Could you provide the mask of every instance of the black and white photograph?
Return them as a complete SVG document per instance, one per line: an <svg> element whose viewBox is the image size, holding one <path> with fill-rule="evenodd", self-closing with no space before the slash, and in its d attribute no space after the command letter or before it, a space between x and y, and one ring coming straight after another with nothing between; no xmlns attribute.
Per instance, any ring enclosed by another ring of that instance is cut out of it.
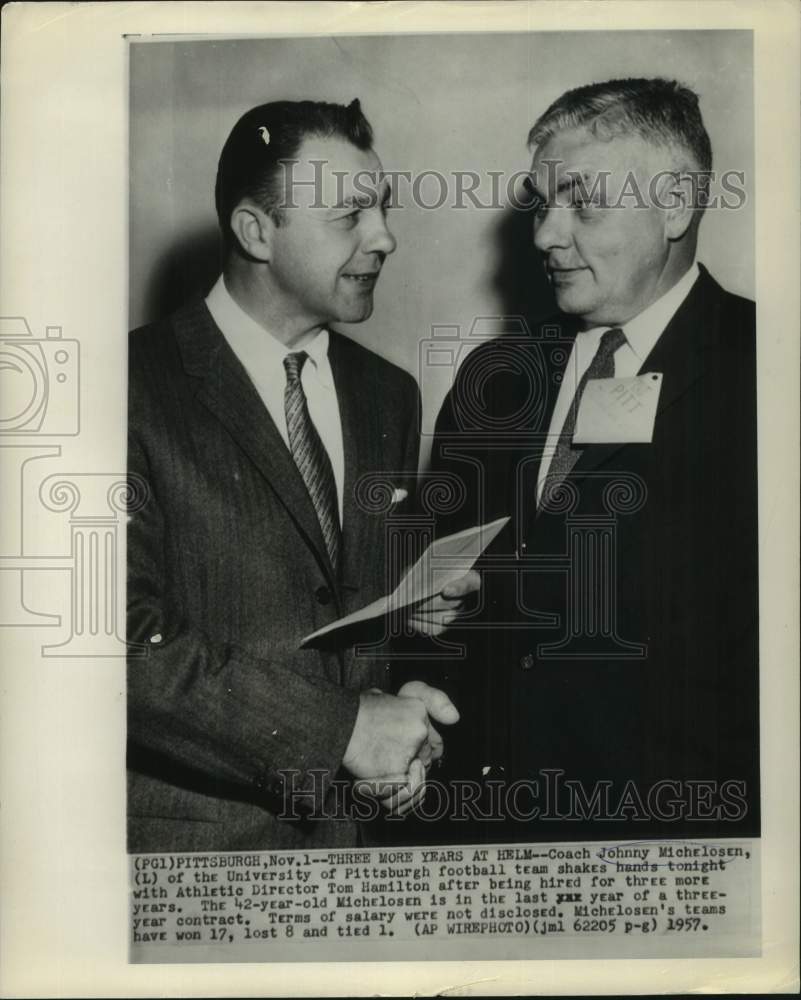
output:
<svg viewBox="0 0 801 1000"><path fill-rule="evenodd" d="M644 960L633 993L655 988L646 969L676 962L685 988L705 988L701 961L761 963L775 919L771 888L784 872L776 838L792 828L791 764L798 717L789 704L798 570L790 570L793 496L777 495L797 428L786 409L797 374L797 275L788 272L787 235L766 236L770 172L793 159L759 93L772 32L753 16L657 21L577 17L535 4L498 4L508 22L464 4L374 6L297 4L258 4L224 28L191 5L159 4L148 30L118 30L114 147L122 181L87 192L86 254L99 253L94 218L119 219L106 269L117 324L105 342L76 328L77 306L59 315L3 305L2 331L7 534L0 560L5 632L59 678L48 699L72 697L67 671L83 663L81 689L113 698L111 757L80 751L112 781L115 908L125 908L115 952L148 994L148 969L174 976L273 967L285 991L296 966L342 969L327 995L365 990L364 963L389 962L422 994L457 986L474 993L486 962L536 960L566 974L560 992L589 993L568 972L593 960ZM103 175L98 106L82 117L86 162ZM422 981L415 969L464 962L477 974ZM776 331L777 302L792 320ZM69 268L84 279L77 244Z"/></svg>
<svg viewBox="0 0 801 1000"><path fill-rule="evenodd" d="M759 760L756 340L754 303L752 37L735 32L638 33L634 59L631 34L599 33L131 42L131 313L129 360L129 467L136 504L128 526L128 832L132 854L580 841L634 842L759 837ZM422 908L429 878L409 879L407 866L385 866L368 886L397 889L383 898ZM652 870L640 848L613 848L606 868ZM656 907L600 907L601 917L659 915ZM519 905L505 914L548 917L548 907ZM524 877L509 884L520 899L538 899Z"/></svg>

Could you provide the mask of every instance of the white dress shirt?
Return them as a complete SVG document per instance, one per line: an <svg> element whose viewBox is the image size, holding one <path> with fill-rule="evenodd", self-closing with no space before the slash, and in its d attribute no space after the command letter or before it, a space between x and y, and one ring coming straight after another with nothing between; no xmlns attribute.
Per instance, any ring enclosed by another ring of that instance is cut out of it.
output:
<svg viewBox="0 0 801 1000"><path fill-rule="evenodd" d="M221 275L205 300L212 317L249 376L288 449L289 442L284 403L284 393L288 379L283 364L284 357L293 352L246 313L229 294ZM309 414L331 461L337 491L340 525L343 517L344 471L344 451L340 413L333 377L328 357L329 331L323 330L310 343L301 348L309 356L301 371L301 382L307 401Z"/></svg>
<svg viewBox="0 0 801 1000"><path fill-rule="evenodd" d="M614 354L614 375L619 378L637 375L645 361L676 312L687 296L700 273L696 261L671 289L622 327L626 340ZM603 334L610 327L602 326L578 333L566 367L552 416L540 466L537 484L537 504L540 502L543 486L577 387L596 354Z"/></svg>

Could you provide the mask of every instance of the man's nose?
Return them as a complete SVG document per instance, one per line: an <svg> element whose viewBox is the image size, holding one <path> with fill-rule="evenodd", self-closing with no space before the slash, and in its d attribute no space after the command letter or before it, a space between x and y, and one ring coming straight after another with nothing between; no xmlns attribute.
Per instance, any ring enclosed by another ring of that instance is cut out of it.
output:
<svg viewBox="0 0 801 1000"><path fill-rule="evenodd" d="M362 249L363 253L379 253L385 256L393 253L398 243L389 228L382 212L375 220L371 220L371 225L363 240Z"/></svg>
<svg viewBox="0 0 801 1000"><path fill-rule="evenodd" d="M548 252L554 249L568 247L571 241L570 231L571 209L565 206L558 206L548 208L535 218L533 228L534 246L542 252Z"/></svg>

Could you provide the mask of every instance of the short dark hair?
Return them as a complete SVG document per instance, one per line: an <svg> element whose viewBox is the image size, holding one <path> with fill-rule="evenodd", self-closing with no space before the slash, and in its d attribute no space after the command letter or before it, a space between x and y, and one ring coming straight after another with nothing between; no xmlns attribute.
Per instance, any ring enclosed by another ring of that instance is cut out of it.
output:
<svg viewBox="0 0 801 1000"><path fill-rule="evenodd" d="M373 133L357 98L348 105L311 101L280 101L268 103L252 108L237 121L223 147L219 161L215 189L215 200L219 224L228 245L236 245L229 221L234 208L244 199L250 199L279 221L282 192L277 187L280 160L293 160L307 137L341 138L364 150L372 148Z"/></svg>
<svg viewBox="0 0 801 1000"><path fill-rule="evenodd" d="M635 134L651 144L682 150L693 158L696 170L710 172L712 165L711 143L700 113L698 95L686 86L663 78L627 78L592 84L569 90L554 102L534 124L528 135L529 147L539 146L560 130L585 126L601 139L610 139L620 135Z"/></svg>

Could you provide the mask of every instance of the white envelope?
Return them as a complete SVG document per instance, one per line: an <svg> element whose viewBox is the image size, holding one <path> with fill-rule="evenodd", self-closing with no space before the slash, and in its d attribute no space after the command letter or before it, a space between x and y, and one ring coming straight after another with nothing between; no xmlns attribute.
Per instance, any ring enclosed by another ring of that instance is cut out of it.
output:
<svg viewBox="0 0 801 1000"><path fill-rule="evenodd" d="M489 523L469 528L434 541L406 574L394 591L359 610L320 629L305 637L300 644L302 648L319 639L346 628L373 620L435 598L446 585L458 579L466 573L509 520L508 515Z"/></svg>
<svg viewBox="0 0 801 1000"><path fill-rule="evenodd" d="M607 443L651 443L653 436L653 430L662 381L662 373L651 372L624 378L593 379L587 382L580 403L572 443L579 445Z"/></svg>

